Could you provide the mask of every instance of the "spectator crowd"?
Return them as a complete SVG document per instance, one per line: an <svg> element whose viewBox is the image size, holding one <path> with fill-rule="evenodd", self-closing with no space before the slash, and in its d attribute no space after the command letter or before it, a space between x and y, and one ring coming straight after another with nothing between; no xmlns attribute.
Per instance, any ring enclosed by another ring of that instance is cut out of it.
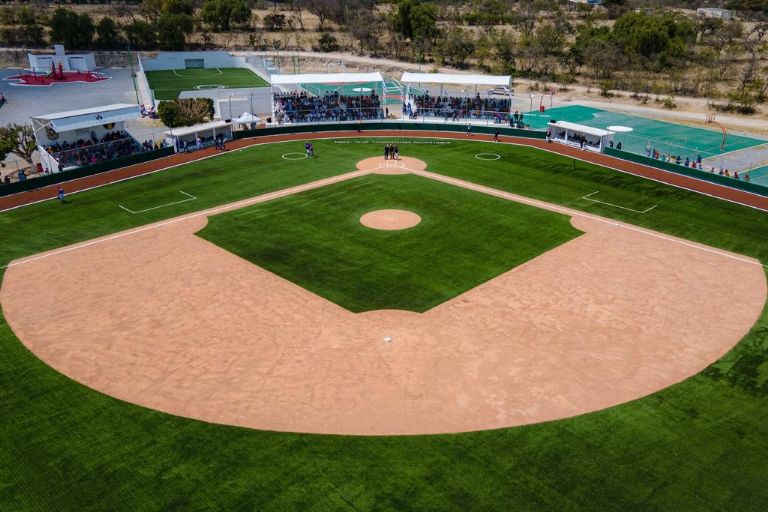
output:
<svg viewBox="0 0 768 512"><path fill-rule="evenodd" d="M445 120L472 119L493 119L496 124L506 124L510 119L510 100L506 98L481 97L479 93L475 97L433 96L426 94L413 97L416 108L409 108L404 104L404 114L413 119L419 116L441 117Z"/></svg>
<svg viewBox="0 0 768 512"><path fill-rule="evenodd" d="M290 123L333 121L373 120L379 119L383 117L379 96L375 92L365 95L340 95L338 91L318 96L311 95L306 92L292 92L274 93L275 121L279 124Z"/></svg>
<svg viewBox="0 0 768 512"><path fill-rule="evenodd" d="M50 144L46 149L59 164L59 170L70 167L89 165L124 157L137 153L158 149L165 146L165 141L159 142L148 140L143 143L136 142L126 131L116 130L105 134L102 138L98 138L92 130L90 139L80 139L72 143L68 142ZM50 169L51 173L57 169Z"/></svg>

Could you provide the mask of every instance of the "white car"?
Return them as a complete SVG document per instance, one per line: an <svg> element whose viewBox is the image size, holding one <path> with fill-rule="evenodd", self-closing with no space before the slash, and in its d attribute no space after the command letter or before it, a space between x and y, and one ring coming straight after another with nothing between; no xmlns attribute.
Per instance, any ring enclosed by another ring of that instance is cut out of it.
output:
<svg viewBox="0 0 768 512"><path fill-rule="evenodd" d="M498 95L509 96L514 95L514 90L507 86L501 85L487 91L487 95Z"/></svg>

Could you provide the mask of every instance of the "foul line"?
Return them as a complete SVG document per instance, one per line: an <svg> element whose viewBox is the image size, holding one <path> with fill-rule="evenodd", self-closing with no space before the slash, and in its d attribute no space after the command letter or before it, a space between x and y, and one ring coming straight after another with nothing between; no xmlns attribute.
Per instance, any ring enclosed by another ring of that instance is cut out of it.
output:
<svg viewBox="0 0 768 512"><path fill-rule="evenodd" d="M1 270L42 259L56 255L99 244L116 239L203 216L210 216L230 210L234 210L254 204L271 200L322 187L350 179L370 174L370 170L359 170L304 184L257 196L232 203L188 214L109 236L81 243L35 256L15 261L0 267Z"/></svg>
<svg viewBox="0 0 768 512"><path fill-rule="evenodd" d="M187 199L177 201L156 206L148 208L142 210L134 211L122 205L118 204L120 208L132 214L136 214L158 209L161 208L178 204L198 199L196 197L183 191L178 191L183 195L187 196Z"/></svg>
<svg viewBox="0 0 768 512"><path fill-rule="evenodd" d="M600 191L596 191L580 198L582 199L596 203L602 204L613 207L629 211L640 214L646 213L656 208L656 204L644 210L637 210L630 208L606 202L590 198Z"/></svg>
<svg viewBox="0 0 768 512"><path fill-rule="evenodd" d="M766 264L728 252L665 235L630 225L554 204L525 197L461 180L426 171L421 171L405 168L408 172L427 178L505 199L551 211L575 217L580 217L590 219L617 227L625 228L637 232L689 247L712 253L742 262L753 264L768 268Z"/></svg>

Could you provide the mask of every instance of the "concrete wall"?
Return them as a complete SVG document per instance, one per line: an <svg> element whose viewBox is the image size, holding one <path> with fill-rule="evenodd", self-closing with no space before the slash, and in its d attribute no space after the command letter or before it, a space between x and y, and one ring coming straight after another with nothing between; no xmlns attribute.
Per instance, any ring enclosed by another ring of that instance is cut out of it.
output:
<svg viewBox="0 0 768 512"><path fill-rule="evenodd" d="M142 70L145 71L180 69L185 69L185 59L203 59L205 68L215 68L246 67L245 57L239 57L231 55L227 52L223 51L194 51L190 52L159 52L153 56L142 56Z"/></svg>
<svg viewBox="0 0 768 512"><path fill-rule="evenodd" d="M184 98L205 97L213 99L216 112L215 117L222 119L229 119L233 116L238 117L244 112L250 112L264 118L265 115L271 116L271 89L267 87L251 88L213 89L208 89L189 91L184 91L180 94L180 98ZM229 111L229 101L231 97L232 103L231 114Z"/></svg>

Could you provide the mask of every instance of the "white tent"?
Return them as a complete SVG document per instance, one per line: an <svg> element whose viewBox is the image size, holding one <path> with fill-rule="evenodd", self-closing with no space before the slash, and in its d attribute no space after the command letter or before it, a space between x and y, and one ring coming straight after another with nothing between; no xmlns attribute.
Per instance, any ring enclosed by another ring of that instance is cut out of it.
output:
<svg viewBox="0 0 768 512"><path fill-rule="evenodd" d="M439 95L442 96L444 91L444 85L474 85L474 94L477 95L478 90L478 86L505 86L509 87L511 83L511 76L507 75L503 76L472 74L423 73L404 72L401 77L401 82L406 84L405 101L410 108L411 104L414 112L418 109L410 95L411 84L420 84L424 83L440 85L440 91ZM510 111L512 103L512 93L510 89L509 93ZM403 118L405 118L407 111L403 111Z"/></svg>
<svg viewBox="0 0 768 512"><path fill-rule="evenodd" d="M133 119L137 119L141 117L140 106L133 104L114 104L77 110L30 117L34 128L43 128L47 127L58 133L74 130L88 128L95 126L119 122Z"/></svg>
<svg viewBox="0 0 768 512"><path fill-rule="evenodd" d="M261 118L250 113L245 112L237 118L231 120L235 123L246 124L257 123L261 122Z"/></svg>
<svg viewBox="0 0 768 512"><path fill-rule="evenodd" d="M274 86L301 85L305 90L310 91L306 86L311 84L330 85L339 87L340 95L347 95L354 96L375 92L379 98L384 99L385 85L383 76L378 72L369 73L323 73L272 75L270 79L272 90L272 109L273 115L276 119L278 113L274 99ZM341 92L344 84L371 84L371 87L357 87L348 92ZM383 110L381 105L375 110L377 116L383 116ZM374 109L370 109L372 114Z"/></svg>
<svg viewBox="0 0 768 512"><path fill-rule="evenodd" d="M441 84L464 85L472 85L493 86L504 85L509 86L511 82L511 76L499 76L471 74L423 73L404 72L400 81L404 83L428 83Z"/></svg>
<svg viewBox="0 0 768 512"><path fill-rule="evenodd" d="M318 84L336 84L355 83L378 82L383 82L383 76L378 72L372 73L327 73L272 75L270 80L272 85Z"/></svg>
<svg viewBox="0 0 768 512"><path fill-rule="evenodd" d="M585 150L597 152L601 152L612 139L614 132L612 131L564 121L556 121L548 124L551 140L576 147L580 147Z"/></svg>

